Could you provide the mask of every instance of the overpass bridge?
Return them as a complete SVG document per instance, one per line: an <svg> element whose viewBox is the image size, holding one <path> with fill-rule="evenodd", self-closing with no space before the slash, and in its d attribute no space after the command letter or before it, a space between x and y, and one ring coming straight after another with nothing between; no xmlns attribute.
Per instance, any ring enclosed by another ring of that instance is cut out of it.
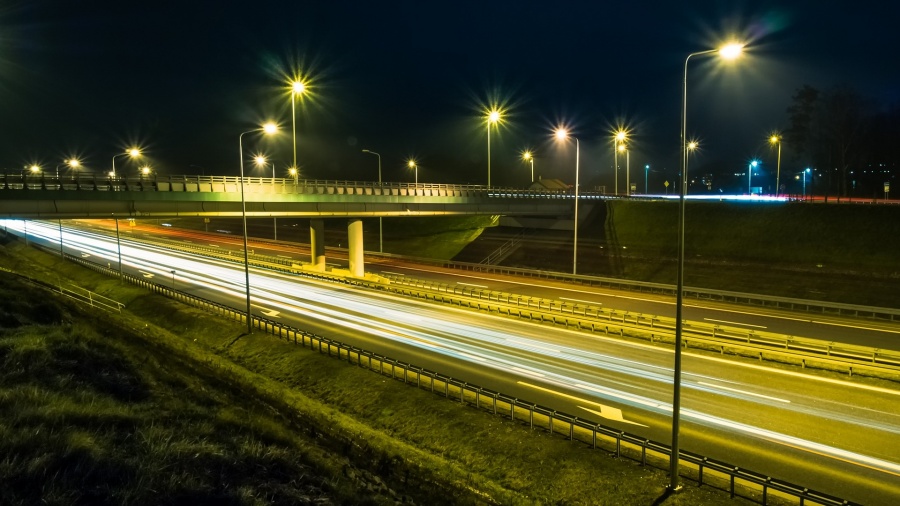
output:
<svg viewBox="0 0 900 506"><path fill-rule="evenodd" d="M135 219L189 217L236 217L259 218L298 217L311 218L312 269L325 269L323 218L347 218L351 274L362 275L363 240L361 217L379 217L489 215L528 217L569 217L573 214L575 198L574 191L553 191L462 185L363 182L250 177L200 176L115 177L83 174L74 176L20 175L4 175L0 181L0 218L29 220L44 219ZM585 193L578 196L579 202L596 201L607 196L597 193Z"/></svg>

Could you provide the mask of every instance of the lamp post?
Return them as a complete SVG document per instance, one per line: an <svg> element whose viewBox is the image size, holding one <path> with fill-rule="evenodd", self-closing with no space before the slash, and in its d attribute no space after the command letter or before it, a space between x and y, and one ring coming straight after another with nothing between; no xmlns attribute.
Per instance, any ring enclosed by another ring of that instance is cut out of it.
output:
<svg viewBox="0 0 900 506"><path fill-rule="evenodd" d="M806 175L811 172L811 168L807 168L802 172L803 180L803 193L804 201L806 198Z"/></svg>
<svg viewBox="0 0 900 506"><path fill-rule="evenodd" d="M277 125L273 123L267 123L259 128L244 132L239 135L240 178L240 187L242 214L245 275L246 299L247 321L247 332L249 335L252 331L251 303L250 294L249 266L248 249L248 238L246 212L246 204L244 190L244 165L242 145L242 139L245 134L262 131L266 134L272 134L277 132Z"/></svg>
<svg viewBox="0 0 900 506"><path fill-rule="evenodd" d="M487 186L491 186L491 144L490 137L492 125L497 124L501 119L501 113L498 109L494 108L487 113L487 159L488 163L487 166L488 170L487 177Z"/></svg>
<svg viewBox="0 0 900 506"><path fill-rule="evenodd" d="M141 155L141 151L137 148L130 148L128 151L114 155L112 158L112 169L109 176L116 178L115 159L120 156L129 156L133 158L137 157Z"/></svg>
<svg viewBox="0 0 900 506"><path fill-rule="evenodd" d="M580 146L578 138L572 136L576 143L576 174L574 194L575 195L574 214L573 258L573 275L577 275L577 250L578 228L578 203L579 181L579 176ZM567 139L569 135L566 129L559 127L555 133L557 139L562 141Z"/></svg>
<svg viewBox="0 0 900 506"><path fill-rule="evenodd" d="M627 134L624 130L620 129L614 133L614 182L614 194L618 196L618 156L619 148L620 144L624 142L626 138Z"/></svg>
<svg viewBox="0 0 900 506"><path fill-rule="evenodd" d="M297 94L303 94L306 90L306 84L300 80L295 80L291 82L291 98L292 120L292 130L293 152L293 158L292 167L297 169L297 153L296 130L295 98Z"/></svg>
<svg viewBox="0 0 900 506"><path fill-rule="evenodd" d="M533 154L529 151L525 151L522 156L524 161L529 161L531 165L531 181L533 182L535 181L534 176L534 159Z"/></svg>
<svg viewBox="0 0 900 506"><path fill-rule="evenodd" d="M380 154L367 149L363 149L362 152L371 154L377 156L378 162L378 182L380 186L382 182L382 175L381 158ZM379 215L379 252L383 254L383 218Z"/></svg>
<svg viewBox="0 0 900 506"><path fill-rule="evenodd" d="M80 166L80 161L74 158L66 160L61 164L57 164L56 169L56 173L57 179L59 176L59 167L63 165L67 165L71 168L69 169L74 169Z"/></svg>
<svg viewBox="0 0 900 506"><path fill-rule="evenodd" d="M649 194L648 193L648 173L650 168L650 164L646 164L645 167L645 195Z"/></svg>
<svg viewBox="0 0 900 506"><path fill-rule="evenodd" d="M687 91L687 73L688 63L691 57L718 52L720 56L726 59L733 59L739 56L743 49L743 44L729 44L717 50L709 50L691 53L686 57L683 69L682 120L681 128L682 170L679 200L678 225L678 247L676 303L675 341L673 375L672 432L670 462L670 482L667 488L672 492L678 492L681 487L678 474L679 466L679 444L680 410L681 399L680 395L682 360L681 346L683 325L682 318L683 309L685 240L685 200L688 182L687 165L688 151L686 131Z"/></svg>
<svg viewBox="0 0 900 506"><path fill-rule="evenodd" d="M415 183L417 186L417 174L418 168L416 160L410 159L407 163L408 168L413 169L414 169L415 177Z"/></svg>
<svg viewBox="0 0 900 506"><path fill-rule="evenodd" d="M622 143L623 144L619 144L618 150L625 153L626 159L626 196L630 196L630 153L628 149L626 144Z"/></svg>
<svg viewBox="0 0 900 506"><path fill-rule="evenodd" d="M289 174L292 176L295 187L298 183L298 171L296 167L291 167L289 170Z"/></svg>
<svg viewBox="0 0 900 506"><path fill-rule="evenodd" d="M752 195L752 188L751 183L752 173L753 169L757 167L759 163L757 160L753 160L749 163L748 168L748 195Z"/></svg>
<svg viewBox="0 0 900 506"><path fill-rule="evenodd" d="M771 144L777 144L778 148L777 155L776 183L775 197L778 197L780 189L780 169L781 149L782 141L781 137L777 134L773 134L769 139Z"/></svg>
<svg viewBox="0 0 900 506"><path fill-rule="evenodd" d="M142 180L144 177L148 177L151 171L150 167L149 166L145 166L140 168L140 175Z"/></svg>

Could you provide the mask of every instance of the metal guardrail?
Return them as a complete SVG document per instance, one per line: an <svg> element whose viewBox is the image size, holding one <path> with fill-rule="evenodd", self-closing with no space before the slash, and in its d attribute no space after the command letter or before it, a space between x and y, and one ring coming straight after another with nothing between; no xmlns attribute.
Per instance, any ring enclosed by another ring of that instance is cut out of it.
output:
<svg viewBox="0 0 900 506"><path fill-rule="evenodd" d="M391 283L382 290L397 291L402 285L413 289L399 290L403 295L527 319L531 321L550 322L588 331L624 337L636 337L655 342L668 342L674 344L675 318L619 311L586 304L523 296L510 293L486 290L475 287L428 282L395 275L384 275ZM900 352L786 335L691 321L684 325L683 347L713 348L724 354L726 348L754 354L760 358L775 356L797 360L804 368L812 361L846 369L851 375L862 370L892 375L900 375Z"/></svg>
<svg viewBox="0 0 900 506"><path fill-rule="evenodd" d="M668 469L671 446L601 424L591 422L563 412L476 385L417 366L263 318L252 316L252 327L298 345L306 347L407 384L459 402L463 405L500 416L508 416L512 421L528 422L531 428L545 429L551 434L590 445L592 449L600 449L621 458L626 458L661 469ZM738 496L768 504L771 499L798 499L800 505L812 503L827 506L859 506L853 502L691 452L679 450L679 458L683 477L694 480L700 485L706 485L729 491L731 498ZM219 316L246 323L246 313L216 302L193 296L168 287L126 274L124 280ZM119 276L118 271L67 254L67 258L106 275Z"/></svg>

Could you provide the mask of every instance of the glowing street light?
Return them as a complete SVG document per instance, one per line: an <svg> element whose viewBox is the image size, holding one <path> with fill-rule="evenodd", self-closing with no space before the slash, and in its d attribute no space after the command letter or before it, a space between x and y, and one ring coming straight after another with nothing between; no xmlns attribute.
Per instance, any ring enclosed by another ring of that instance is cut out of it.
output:
<svg viewBox="0 0 900 506"><path fill-rule="evenodd" d="M620 152L624 152L626 157L626 196L630 196L630 153L627 148L627 144L621 143L618 150Z"/></svg>
<svg viewBox="0 0 900 506"><path fill-rule="evenodd" d="M262 155L257 155L254 157L254 161L257 167L264 168L268 165L268 161L266 156ZM272 175L273 181L276 177L275 170L275 164L273 160L272 165Z"/></svg>
<svg viewBox="0 0 900 506"><path fill-rule="evenodd" d="M68 165L72 169L76 169L81 165L79 160L74 158L66 160L62 163L56 165L56 173L57 179L59 176L59 167L63 165Z"/></svg>
<svg viewBox="0 0 900 506"><path fill-rule="evenodd" d="M120 156L130 156L131 158L135 158L141 156L141 152L137 147L132 147L125 152L117 154L112 157L112 169L109 176L116 178L115 159Z"/></svg>
<svg viewBox="0 0 900 506"><path fill-rule="evenodd" d="M528 161L530 162L531 166L531 181L533 182L535 181L534 176L534 159L533 154L529 151L525 151L522 155L523 160Z"/></svg>
<svg viewBox="0 0 900 506"><path fill-rule="evenodd" d="M144 166L140 168L140 174L142 178L145 177L149 176L151 172L151 168L148 166Z"/></svg>
<svg viewBox="0 0 900 506"><path fill-rule="evenodd" d="M729 60L737 58L742 53L744 45L737 43L730 43L720 48L692 53L685 58L683 74L682 119L681 129L682 169L680 189L678 220L678 250L676 300L675 349L673 383L673 403L672 438L670 460L670 482L667 488L672 492L677 492L681 488L678 471L679 467L679 429L680 425L681 383L682 356L681 349L683 325L682 318L683 313L685 221L685 200L688 182L687 161L689 151L687 137L686 121L687 101L687 74L688 62L692 56L704 55L718 52L723 59Z"/></svg>
<svg viewBox="0 0 900 506"><path fill-rule="evenodd" d="M627 137L627 133L624 129L620 129L614 133L614 179L615 183L614 187L615 189L613 194L618 195L618 154L620 150L620 146L624 143Z"/></svg>
<svg viewBox="0 0 900 506"><path fill-rule="evenodd" d="M41 168L38 164L33 164L27 168L34 175L36 175L41 172Z"/></svg>
<svg viewBox="0 0 900 506"><path fill-rule="evenodd" d="M577 250L578 228L578 202L579 180L579 175L580 147L579 140L573 136L576 143L576 175L575 184L574 225L573 250L573 275L577 275ZM565 128L559 127L555 132L556 138L561 141L565 141L570 136Z"/></svg>
<svg viewBox="0 0 900 506"><path fill-rule="evenodd" d="M367 149L363 149L362 152L370 154L377 156L378 160L378 182L380 186L382 182L382 176L381 155L378 153ZM382 218L383 217L379 216L379 252L383 254L383 231Z"/></svg>
<svg viewBox="0 0 900 506"><path fill-rule="evenodd" d="M415 177L415 183L417 186L417 174L418 168L417 163L414 159L410 159L407 163L408 168L413 169L414 169Z"/></svg>
<svg viewBox="0 0 900 506"><path fill-rule="evenodd" d="M295 185L299 184L298 183L298 178L299 172L296 167L291 167L288 172L292 177Z"/></svg>
<svg viewBox="0 0 900 506"><path fill-rule="evenodd" d="M753 170L759 165L759 160L753 160L749 163L748 170L748 195L752 195L752 191L751 180Z"/></svg>
<svg viewBox="0 0 900 506"><path fill-rule="evenodd" d="M492 126L499 123L501 120L501 111L494 107L486 114L487 130L488 135L487 140L488 167L487 186L491 186L491 146L490 137Z"/></svg>
<svg viewBox="0 0 900 506"><path fill-rule="evenodd" d="M777 157L776 182L776 187L775 196L778 197L780 189L780 169L781 149L782 141L781 137L777 134L773 134L768 141L772 144L777 144L778 148Z"/></svg>
<svg viewBox="0 0 900 506"><path fill-rule="evenodd" d="M248 249L248 238L246 214L246 205L244 189L244 163L242 145L242 139L245 134L263 131L264 134L269 135L276 133L279 129L275 123L269 122L259 128L244 132L239 135L240 178L241 200L242 213L245 274L246 299L247 321L247 332L249 335L252 331L251 301L250 296L249 266Z"/></svg>
<svg viewBox="0 0 900 506"><path fill-rule="evenodd" d="M291 87L291 98L292 120L293 159L292 169L297 167L297 152L296 129L295 96L299 94L301 95L307 91L307 87L306 83L299 79L295 79L290 83Z"/></svg>

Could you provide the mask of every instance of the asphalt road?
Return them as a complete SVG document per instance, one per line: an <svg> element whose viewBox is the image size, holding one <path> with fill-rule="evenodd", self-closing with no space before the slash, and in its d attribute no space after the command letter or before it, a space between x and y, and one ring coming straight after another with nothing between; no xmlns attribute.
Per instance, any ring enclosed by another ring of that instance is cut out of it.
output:
<svg viewBox="0 0 900 506"><path fill-rule="evenodd" d="M357 346L658 441L670 441L672 349L590 335L548 325L542 325L254 269L251 273L253 311L273 319ZM900 390L894 385L826 377L798 370L786 370L724 358L684 353L681 448L865 504L894 504L900 495ZM202 297L244 308L244 267L130 241L128 235L144 233L136 229L122 235L123 270ZM115 266L117 261L115 238L75 229L65 229L65 251ZM880 332L876 330L807 322L732 312L732 319L775 326L804 324L816 329L850 329L856 332ZM578 289L578 297L596 297L603 305L646 304L651 308L666 308L665 301ZM32 240L39 234L58 247L58 227L31 223L27 226ZM479 280L479 284L496 283L491 289L514 286L507 280ZM539 288L518 285L517 293L528 288L558 294L561 287ZM721 309L697 308L696 315L723 314ZM398 269L397 264L381 268Z"/></svg>

